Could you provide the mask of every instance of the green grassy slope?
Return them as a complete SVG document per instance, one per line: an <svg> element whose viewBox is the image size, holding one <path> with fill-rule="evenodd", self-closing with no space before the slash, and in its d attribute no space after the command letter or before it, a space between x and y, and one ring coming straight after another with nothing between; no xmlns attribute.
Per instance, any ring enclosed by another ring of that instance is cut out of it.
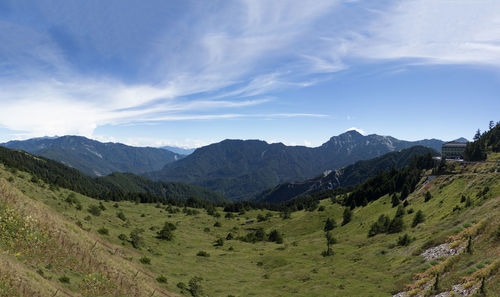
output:
<svg viewBox="0 0 500 297"><path fill-rule="evenodd" d="M343 207L328 199L321 201L322 210L293 212L290 219L281 219L279 213L253 210L227 219L222 209L217 209L221 217L210 216L203 210L190 210L186 213L179 209L161 205L126 202L102 202L104 210L97 217L87 211L91 205L99 206L99 201L62 189L52 190L40 181L34 183L28 174L21 172L14 173L0 167L0 180L20 193L23 202L48 205L47 211L62 228L78 233L89 248L96 240L108 247L108 255L116 248L124 255L114 265L128 272L140 270L149 287L185 295L196 295L199 287L210 296L385 296L410 288L415 294L419 292L418 282L433 281L436 271L447 270L440 276L439 291L445 291L463 281L477 284L486 273L486 296L498 296L500 292L500 276L495 266L500 256L500 238L495 235L500 225L500 166L496 164L476 164L470 165L450 164L447 173L427 182L423 181L408 198L409 204L403 217L405 230L396 234L379 234L373 237L367 237L370 226L382 213L394 217L397 208L392 208L390 199L387 195L363 207L354 208L352 221L341 227ZM41 277L35 271L41 268L51 280L43 279L46 283L77 295L85 272L72 271L67 267L59 270L45 268L46 263L36 266L13 251L0 257L26 266L31 282ZM468 234L472 235L473 253L460 255L450 260L427 261L419 255L421 251L448 241L461 245L467 244ZM214 246L215 241L232 233L234 237L243 236L259 227L269 232L275 228L284 235L284 244L269 242L248 243L236 239L224 241L223 246ZM323 226L327 218L334 218L338 226L331 232L338 242L332 246L335 255L327 257L320 255L326 248ZM166 221L176 225L173 241L158 240L155 236ZM130 242L130 232L137 228L143 229L143 243L135 250ZM417 210L423 210L425 221L412 229L411 224ZM416 239L407 246L397 246L397 239L405 233ZM69 284L61 283L56 279L66 273L71 280ZM271 214L270 220L258 222L257 215ZM154 279L160 276L166 277L167 283L155 283ZM9 282L0 279L0 288L9 288ZM462 195L470 198L471 205L466 207L467 202L461 202ZM427 202L423 202L427 190L433 197ZM150 264L141 264L140 257L149 258ZM196 256L201 251L208 253L209 257ZM143 291L140 296L149 296L151 291ZM118 238L122 233L127 237L124 241ZM107 235L103 231L103 227L109 231ZM218 221L221 227L213 226ZM123 218L117 216L121 211Z"/></svg>

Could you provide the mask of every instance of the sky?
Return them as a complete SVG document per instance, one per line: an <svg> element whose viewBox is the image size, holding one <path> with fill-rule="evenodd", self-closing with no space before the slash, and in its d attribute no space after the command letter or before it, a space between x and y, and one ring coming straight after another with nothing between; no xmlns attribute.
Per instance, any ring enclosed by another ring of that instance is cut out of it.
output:
<svg viewBox="0 0 500 297"><path fill-rule="evenodd" d="M119 142L139 146L162 146L197 147L227 139L257 139L294 145L319 146L333 136L354 129L366 134L388 135L407 140L434 138L449 140L464 137L471 139L477 129L486 130L490 120L500 121L500 0L418 0L396 1L316 0L227 0L215 1L49 0L0 0L0 141L46 136L79 135L103 141Z"/></svg>

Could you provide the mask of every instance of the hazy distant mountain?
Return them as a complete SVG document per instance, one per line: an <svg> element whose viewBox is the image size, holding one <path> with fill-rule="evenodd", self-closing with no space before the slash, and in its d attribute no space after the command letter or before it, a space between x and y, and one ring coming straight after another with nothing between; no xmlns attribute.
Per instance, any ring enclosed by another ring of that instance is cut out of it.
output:
<svg viewBox="0 0 500 297"><path fill-rule="evenodd" d="M197 149L193 148L189 149L172 146L162 146L161 149L164 149L172 152L175 153L183 155L188 155L194 152Z"/></svg>
<svg viewBox="0 0 500 297"><path fill-rule="evenodd" d="M104 143L78 136L64 136L55 138L51 137L36 138L22 141L10 141L1 145L9 148L23 150L29 153L58 161L66 165L77 169L90 176L100 176L107 175L113 172L129 172L137 174L162 169L166 164L176 161L184 156L163 149L147 147L133 147L118 143Z"/></svg>
<svg viewBox="0 0 500 297"><path fill-rule="evenodd" d="M338 136L332 137L329 141L318 147L312 148L301 146L287 146L281 143L269 144L263 141L255 140L226 140L197 149L194 153L177 162L168 164L161 170L144 175L156 180L184 182L200 185L220 192L233 200L246 199L264 190L284 182L291 181L303 180L317 176L327 170L335 170L360 160L371 159L392 151L396 151L420 144L440 151L443 141L434 139L411 142L399 140L389 136L370 135L364 136L355 131L349 131Z"/></svg>
<svg viewBox="0 0 500 297"><path fill-rule="evenodd" d="M410 163L412 157L424 155L430 153L434 156L439 155L437 151L423 146L415 146L410 148L395 152L391 152L370 160L362 160L338 170L330 172L329 174L319 176L315 178L299 182L290 182L278 185L261 193L254 199L255 201L277 203L292 199L297 196L324 190L332 189L360 184L369 178L376 175L381 171L389 170L393 167L398 168L402 168Z"/></svg>
<svg viewBox="0 0 500 297"><path fill-rule="evenodd" d="M459 138L455 140L452 141L455 142L465 143L469 142L469 140L463 137Z"/></svg>

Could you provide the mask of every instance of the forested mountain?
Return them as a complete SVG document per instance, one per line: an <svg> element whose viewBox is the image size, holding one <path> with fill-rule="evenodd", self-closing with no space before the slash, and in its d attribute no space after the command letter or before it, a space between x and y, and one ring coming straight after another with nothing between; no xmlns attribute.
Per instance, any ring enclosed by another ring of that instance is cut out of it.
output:
<svg viewBox="0 0 500 297"><path fill-rule="evenodd" d="M281 143L269 144L263 141L255 140L227 140L200 148L182 160L168 164L160 171L144 174L148 177L157 180L182 182L195 184L217 191L234 200L247 199L264 190L284 182L303 180L319 175L328 170L335 170L358 161L374 158L389 152L396 151L417 145L421 145L440 150L443 141L434 139L417 141L413 142L400 140L387 136L372 135L364 136L355 131L349 131L338 136L332 137L329 141L318 147L312 148L301 146L287 146Z"/></svg>
<svg viewBox="0 0 500 297"><path fill-rule="evenodd" d="M79 171L63 164L43 157L36 157L23 151L8 149L0 146L0 162L10 168L27 172L33 175L33 181L35 182L39 179L54 187L61 187L66 188L90 197L107 200L131 200L145 202L162 202L168 199L177 200L186 200L190 198L196 198L201 200L214 201L226 201L222 195L200 187L196 186L179 183L155 182L147 179L143 177L128 173L126 174L115 173L109 176L93 178L83 174Z"/></svg>
<svg viewBox="0 0 500 297"><path fill-rule="evenodd" d="M369 178L374 176L383 171L388 171L392 168L402 168L408 165L414 157L429 154L436 157L438 154L435 150L421 146L415 146L396 152L392 152L373 159L359 161L353 164L332 172L326 175L322 175L315 178L300 182L291 182L278 185L261 193L253 200L261 202L267 202L276 203L290 200L297 196L317 192L323 190L335 189L341 187L346 187L360 184Z"/></svg>
<svg viewBox="0 0 500 297"><path fill-rule="evenodd" d="M183 156L164 149L145 147L133 147L118 143L104 143L78 136L64 136L53 138L36 138L23 141L10 141L6 143L0 144L8 148L19 149L35 155L58 161L68 166L75 168L88 175L93 176L102 176L107 175L113 172L128 172L138 174L146 172L158 170L168 163L173 162L183 157Z"/></svg>

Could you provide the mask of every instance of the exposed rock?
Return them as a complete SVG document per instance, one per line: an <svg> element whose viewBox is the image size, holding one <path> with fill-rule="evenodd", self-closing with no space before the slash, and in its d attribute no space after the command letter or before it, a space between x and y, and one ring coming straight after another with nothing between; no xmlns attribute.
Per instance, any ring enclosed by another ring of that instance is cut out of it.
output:
<svg viewBox="0 0 500 297"><path fill-rule="evenodd" d="M461 253L464 248L465 247L461 245L451 248L449 243L445 243L440 245L426 250L421 254L427 261L436 260L442 257L447 257L457 255Z"/></svg>

